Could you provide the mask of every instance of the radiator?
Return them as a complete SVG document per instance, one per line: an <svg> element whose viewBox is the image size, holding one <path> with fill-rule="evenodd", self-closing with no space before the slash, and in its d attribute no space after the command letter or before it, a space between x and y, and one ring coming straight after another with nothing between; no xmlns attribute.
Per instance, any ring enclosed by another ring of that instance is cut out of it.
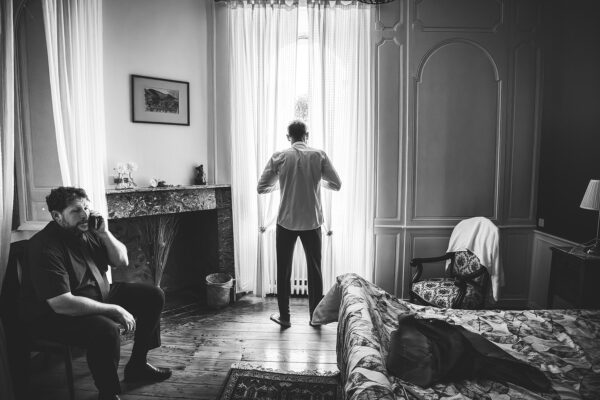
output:
<svg viewBox="0 0 600 400"><path fill-rule="evenodd" d="M308 280L306 262L304 250L299 239L295 246L293 259L291 279L291 295L308 295ZM266 293L271 294L277 294L277 272L276 261L271 266L267 268L266 275L267 289Z"/></svg>

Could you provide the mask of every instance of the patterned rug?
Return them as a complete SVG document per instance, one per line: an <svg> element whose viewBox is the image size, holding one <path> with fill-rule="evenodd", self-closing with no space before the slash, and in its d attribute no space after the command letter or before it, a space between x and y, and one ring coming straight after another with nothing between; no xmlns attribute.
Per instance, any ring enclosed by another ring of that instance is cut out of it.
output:
<svg viewBox="0 0 600 400"><path fill-rule="evenodd" d="M281 372L258 368L241 364L233 364L230 370L218 400L244 400L248 399L269 400L339 400L343 398L342 391L339 381L339 374L331 372L324 373L308 372Z"/></svg>

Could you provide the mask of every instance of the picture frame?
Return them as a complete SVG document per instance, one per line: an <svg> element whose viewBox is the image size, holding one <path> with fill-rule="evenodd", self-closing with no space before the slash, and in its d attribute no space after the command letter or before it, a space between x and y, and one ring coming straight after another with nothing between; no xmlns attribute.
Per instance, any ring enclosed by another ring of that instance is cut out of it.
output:
<svg viewBox="0 0 600 400"><path fill-rule="evenodd" d="M131 75L131 118L133 123L145 123L160 124L183 125L190 126L189 101L189 82L160 78L138 75Z"/></svg>

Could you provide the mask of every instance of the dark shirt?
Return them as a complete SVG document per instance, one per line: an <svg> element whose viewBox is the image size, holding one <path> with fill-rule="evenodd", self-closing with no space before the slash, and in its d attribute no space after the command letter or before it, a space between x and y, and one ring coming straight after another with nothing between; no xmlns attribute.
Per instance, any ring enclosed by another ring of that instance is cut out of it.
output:
<svg viewBox="0 0 600 400"><path fill-rule="evenodd" d="M415 318L415 314L404 314L399 316L398 329L391 333L386 367L393 375L422 387L429 387L439 382L456 382L466 379L486 379L503 382L510 382L534 391L547 392L551 390L551 383L544 373L532 365L517 359L480 335L442 320Z"/></svg>
<svg viewBox="0 0 600 400"><path fill-rule="evenodd" d="M108 268L108 252L100 239L94 231L83 232L77 235L60 227L56 222L52 220L44 229L37 233L28 241L25 262L23 266L21 306L21 316L26 321L32 321L53 312L46 300L69 292L77 296L84 296L101 302L101 293L86 261L85 252L91 257L100 271L103 279L106 280L106 272Z"/></svg>

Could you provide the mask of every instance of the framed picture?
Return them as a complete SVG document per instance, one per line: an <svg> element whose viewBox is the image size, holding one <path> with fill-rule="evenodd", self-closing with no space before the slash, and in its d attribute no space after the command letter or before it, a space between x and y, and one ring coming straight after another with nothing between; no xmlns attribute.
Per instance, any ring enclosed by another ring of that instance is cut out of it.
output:
<svg viewBox="0 0 600 400"><path fill-rule="evenodd" d="M169 124L178 125L190 125L189 111L189 82L180 81L136 75L131 75L131 98L132 122L141 123Z"/></svg>

